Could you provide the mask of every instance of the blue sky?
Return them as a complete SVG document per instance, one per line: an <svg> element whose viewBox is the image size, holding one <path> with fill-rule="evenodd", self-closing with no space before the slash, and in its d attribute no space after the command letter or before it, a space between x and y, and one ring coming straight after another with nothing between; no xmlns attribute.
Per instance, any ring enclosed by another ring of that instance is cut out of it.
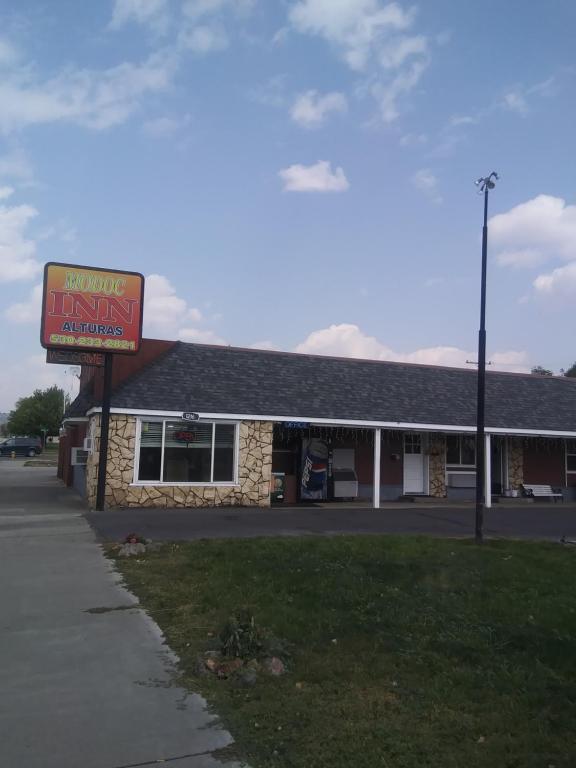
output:
<svg viewBox="0 0 576 768"><path fill-rule="evenodd" d="M496 169L502 178L491 198L487 347L493 366L519 372L539 363L556 371L576 360L573 311L576 299L575 86L573 35L576 25L576 5L570 0L550 3L440 0L417 4L361 0L101 0L85 3L68 0L4 0L0 9L0 300L3 322L0 410L11 409L16 398L55 381L70 388L74 378L59 366L47 366L38 341L41 268L49 260L137 270L148 276L145 322L146 335L194 341L458 365L476 357L482 204L472 181Z"/></svg>

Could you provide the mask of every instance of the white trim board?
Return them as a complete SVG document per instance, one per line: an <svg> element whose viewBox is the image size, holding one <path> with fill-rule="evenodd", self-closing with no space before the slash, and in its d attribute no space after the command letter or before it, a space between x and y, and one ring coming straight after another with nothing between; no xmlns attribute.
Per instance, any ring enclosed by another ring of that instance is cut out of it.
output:
<svg viewBox="0 0 576 768"><path fill-rule="evenodd" d="M219 413L197 412L201 420L244 421L270 421L278 423L287 422L305 422L313 426L333 426L338 427L345 426L355 428L377 428L406 431L469 433L476 434L476 426L466 426L439 424L362 420L317 418L305 416L289 416ZM484 431L494 435L560 437L576 438L576 431L548 430L492 427L487 426ZM111 408L111 413L116 414L152 417L181 418L183 411L154 410L119 408ZM87 412L88 416L101 412L101 407L94 407Z"/></svg>

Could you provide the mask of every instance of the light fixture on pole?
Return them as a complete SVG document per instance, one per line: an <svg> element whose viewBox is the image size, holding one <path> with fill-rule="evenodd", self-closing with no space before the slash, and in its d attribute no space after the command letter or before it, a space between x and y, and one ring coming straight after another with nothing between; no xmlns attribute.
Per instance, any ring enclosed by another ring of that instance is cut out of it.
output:
<svg viewBox="0 0 576 768"><path fill-rule="evenodd" d="M477 403L476 458L476 504L475 527L475 539L477 543L481 543L483 539L483 524L485 501L485 393L486 367L486 330L485 325L486 303L487 251L488 227L488 201L489 191L495 188L495 181L499 179L497 172L492 172L489 176L480 178L475 183L479 190L479 194L484 194L484 209L482 247L481 294L480 323L478 346Z"/></svg>

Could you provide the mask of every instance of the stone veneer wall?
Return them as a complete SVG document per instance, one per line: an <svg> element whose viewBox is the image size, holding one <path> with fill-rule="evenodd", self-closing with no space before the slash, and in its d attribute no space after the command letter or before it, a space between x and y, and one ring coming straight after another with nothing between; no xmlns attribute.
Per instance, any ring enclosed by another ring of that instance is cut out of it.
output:
<svg viewBox="0 0 576 768"><path fill-rule="evenodd" d="M106 505L110 507L195 507L228 505L269 507L270 503L270 483L271 479L273 422L241 421L239 427L238 485L191 486L187 485L133 485L136 435L136 417L124 415L112 415L110 421L107 480L106 485ZM89 457L87 469L87 496L90 508L95 506L98 456L96 452ZM94 434L99 435L99 415Z"/></svg>
<svg viewBox="0 0 576 768"><path fill-rule="evenodd" d="M508 438L508 482L509 488L519 490L524 481L523 466L523 438Z"/></svg>
<svg viewBox="0 0 576 768"><path fill-rule="evenodd" d="M441 498L446 497L446 440L445 435L439 434L431 434L428 439L429 469L429 496Z"/></svg>

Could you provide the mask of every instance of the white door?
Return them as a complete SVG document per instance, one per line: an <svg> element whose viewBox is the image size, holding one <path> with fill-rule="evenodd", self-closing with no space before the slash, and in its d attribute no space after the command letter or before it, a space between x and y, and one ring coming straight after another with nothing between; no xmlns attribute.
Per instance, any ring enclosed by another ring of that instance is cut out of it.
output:
<svg viewBox="0 0 576 768"><path fill-rule="evenodd" d="M404 436L404 463L403 467L404 489L404 494L427 494L428 490L428 474L427 470L428 466L427 456L424 454L422 436L419 434L409 433Z"/></svg>

